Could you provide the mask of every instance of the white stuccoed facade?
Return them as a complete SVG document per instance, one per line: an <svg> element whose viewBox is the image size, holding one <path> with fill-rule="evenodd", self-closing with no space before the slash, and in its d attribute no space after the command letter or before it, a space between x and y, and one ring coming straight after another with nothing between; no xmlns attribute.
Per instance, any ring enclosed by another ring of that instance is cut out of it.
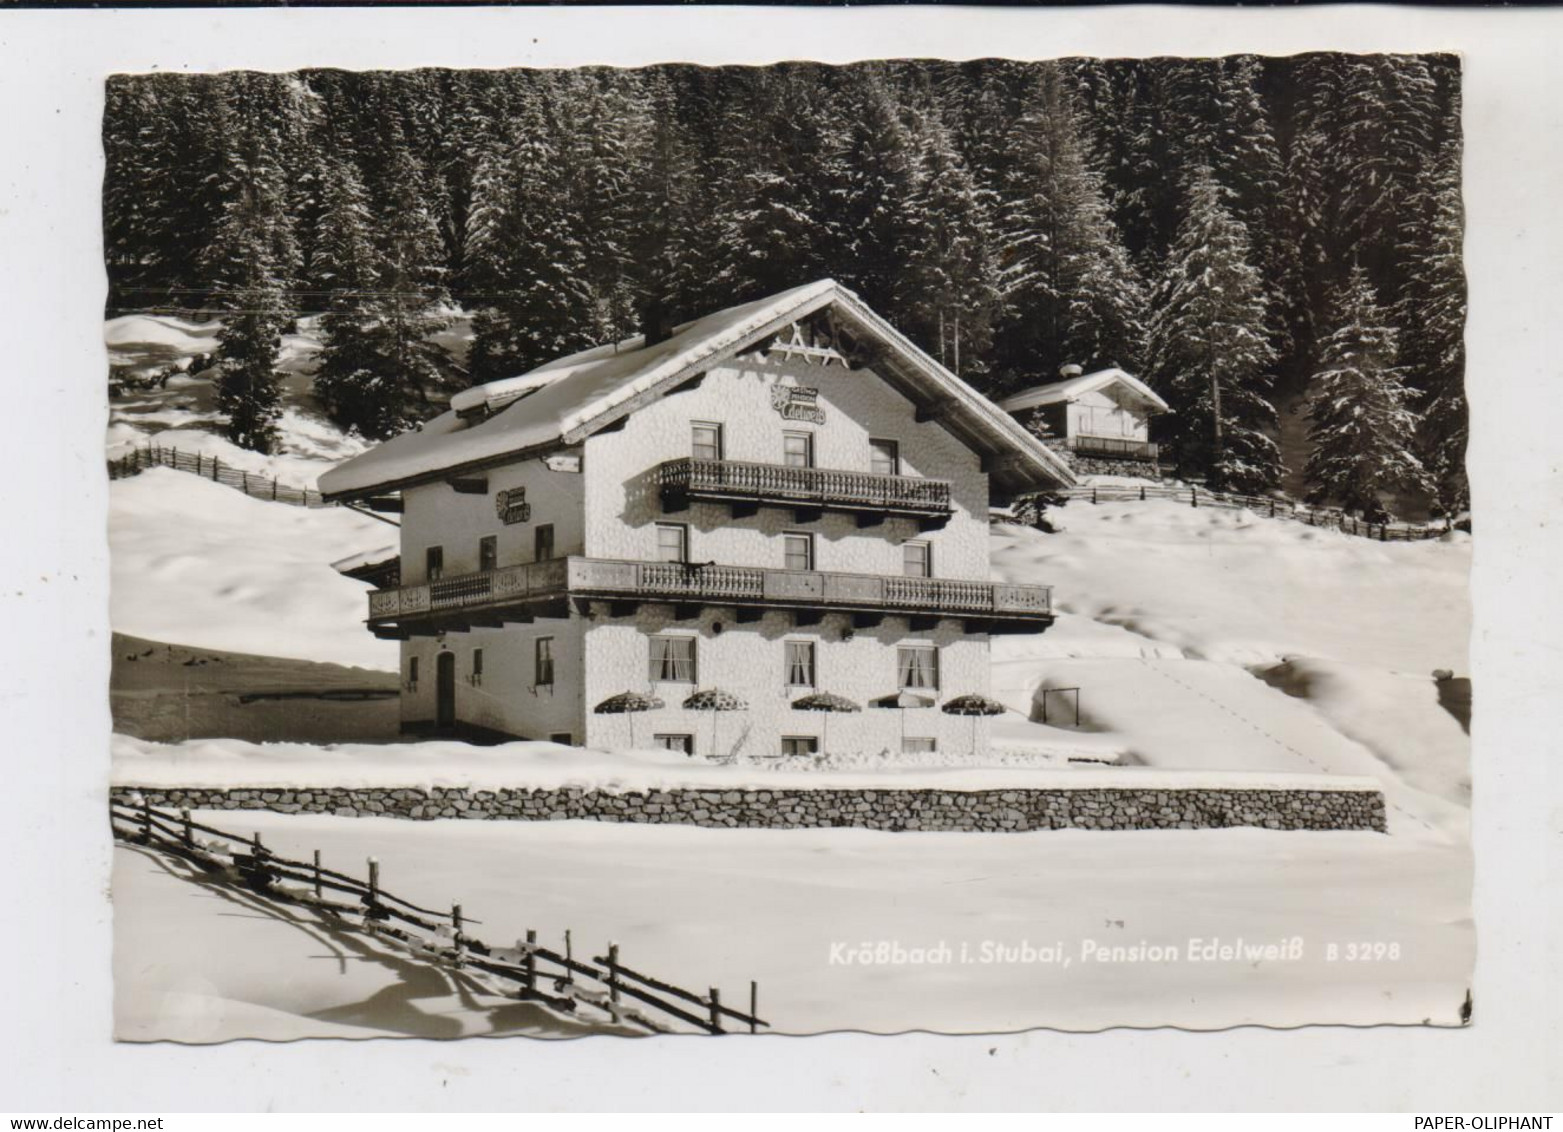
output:
<svg viewBox="0 0 1563 1132"><path fill-rule="evenodd" d="M943 607L917 615L834 610L824 598L805 609L781 591L833 583L820 575L852 575L842 586L893 586L907 576L907 542L926 543L933 579L988 584L989 479L983 456L876 370L829 352L798 355L764 341L701 370L697 380L638 399L617 425L446 477L398 484L403 512L400 593L373 594L370 609L402 632L403 730L455 729L603 747L658 745L665 736L684 736L695 755L777 756L800 748L895 756L909 739L959 754L987 747L988 721L939 711L952 697L990 692L988 621ZM787 463L784 435L806 433L815 469L873 472L873 440L896 443L900 476L949 484L949 516L933 523L889 509L874 515L772 502L668 498L659 489L659 467L692 456L696 424L720 427L722 461L782 468ZM658 527L681 527L688 566L651 567L681 577L725 567L764 569L766 597L732 605L706 592L680 601L593 589L599 578L617 578L667 558ZM570 596L497 616L492 602L471 618L447 616L428 604L486 570L481 592L534 583ZM938 686L911 689L925 706L874 707L902 692L900 650L910 645L936 649ZM658 637L692 640L695 670L688 679L664 680L652 661ZM666 706L632 715L594 713L594 706L625 691L655 696ZM743 700L744 710L717 713L680 706L696 689L720 689ZM853 714L800 711L792 703L813 692L832 693L863 707ZM813 644L813 684L789 682L788 642ZM787 534L812 536L812 562L805 568L787 558ZM524 491L525 506L502 519L496 498ZM429 550L438 547L440 585L428 588ZM540 638L552 660L552 680L538 659ZM777 401L794 401L803 411L785 415ZM517 415L528 408L525 398L502 410ZM541 555L553 564L518 572ZM547 525L553 534L539 546L538 528ZM386 613L399 600L404 618ZM778 398L778 386L801 391Z"/></svg>

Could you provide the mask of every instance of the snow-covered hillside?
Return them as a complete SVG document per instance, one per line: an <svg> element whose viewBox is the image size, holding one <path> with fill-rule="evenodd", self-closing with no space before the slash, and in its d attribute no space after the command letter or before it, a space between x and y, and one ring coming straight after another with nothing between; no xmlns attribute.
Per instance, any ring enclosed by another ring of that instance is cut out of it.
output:
<svg viewBox="0 0 1563 1132"><path fill-rule="evenodd" d="M1469 815L1469 740L1459 722L1440 706L1433 669L1465 673L1470 630L1470 537L1457 532L1439 541L1388 544L1236 511L1149 501L1092 505L1078 502L1050 513L1060 534L1013 526L995 532L993 558L996 577L1053 584L1060 620L1045 635L998 638L994 646L995 694L1016 710L1037 716L1042 688L1079 687L1083 729L1098 743L1113 742L1138 762L1164 767L1370 774L1383 780L1391 807L1391 826L1434 827L1460 836Z"/></svg>
<svg viewBox="0 0 1563 1132"><path fill-rule="evenodd" d="M115 631L162 642L392 670L398 666L396 644L375 639L364 627L367 586L336 574L330 562L395 541L396 531L372 518L340 507L309 509L261 500L185 472L156 468L111 484L110 535L112 581L110 622Z"/></svg>

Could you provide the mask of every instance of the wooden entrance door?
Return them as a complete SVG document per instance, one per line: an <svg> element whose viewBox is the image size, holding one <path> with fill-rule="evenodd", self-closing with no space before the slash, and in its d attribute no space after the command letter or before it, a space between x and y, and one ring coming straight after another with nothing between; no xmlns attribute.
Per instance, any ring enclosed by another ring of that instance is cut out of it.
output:
<svg viewBox="0 0 1563 1132"><path fill-rule="evenodd" d="M436 726L442 731L448 731L454 727L456 717L455 708L455 692L456 688L455 667L455 654L447 651L437 654L436 687L437 696L436 715Z"/></svg>

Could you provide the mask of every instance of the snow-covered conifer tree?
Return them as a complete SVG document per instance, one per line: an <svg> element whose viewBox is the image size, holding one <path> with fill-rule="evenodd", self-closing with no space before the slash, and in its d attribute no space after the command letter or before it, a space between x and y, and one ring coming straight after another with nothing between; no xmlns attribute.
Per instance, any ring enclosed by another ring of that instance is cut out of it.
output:
<svg viewBox="0 0 1563 1132"><path fill-rule="evenodd" d="M1387 518L1381 499L1384 494L1400 489L1426 487L1426 472L1414 451L1417 418L1408 406L1410 396L1396 367L1396 333L1381 310L1365 269L1354 266L1334 305L1334 329L1323 345L1319 372L1313 376L1309 407L1311 455L1305 468L1312 502L1333 502L1374 522Z"/></svg>
<svg viewBox="0 0 1563 1132"><path fill-rule="evenodd" d="M1164 427L1174 460L1181 474L1204 474L1210 487L1255 493L1275 487L1281 472L1280 450L1268 433L1276 425L1275 411L1267 396L1275 354L1269 340L1263 279L1251 263L1247 231L1223 203L1224 192L1208 168L1196 169L1188 193L1186 210L1156 294L1150 326L1150 379L1173 408Z"/></svg>

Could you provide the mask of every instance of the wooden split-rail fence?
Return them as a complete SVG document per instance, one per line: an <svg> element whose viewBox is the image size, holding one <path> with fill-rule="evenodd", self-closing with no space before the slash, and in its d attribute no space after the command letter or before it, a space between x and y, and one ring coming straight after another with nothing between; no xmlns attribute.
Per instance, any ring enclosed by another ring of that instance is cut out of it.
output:
<svg viewBox="0 0 1563 1132"><path fill-rule="evenodd" d="M1372 523L1333 509L1312 509L1282 498L1210 491L1196 486L1173 486L1148 484L1087 485L1060 490L1049 494L1067 501L1079 500L1094 503L1156 500L1170 500L1196 507L1210 507L1248 510L1258 515L1294 521L1311 526L1338 530L1344 533L1384 541L1418 541L1440 537L1452 529L1450 524L1417 524L1394 522Z"/></svg>
<svg viewBox="0 0 1563 1132"><path fill-rule="evenodd" d="M191 473L239 490L250 496L298 506L315 508L327 505L318 491L285 485L268 477L223 464L220 458L158 445L136 447L122 456L111 459L107 463L109 478L114 479L127 478L153 467L160 466Z"/></svg>
<svg viewBox="0 0 1563 1132"><path fill-rule="evenodd" d="M479 922L466 916L460 903L445 912L423 908L384 889L377 860L368 858L366 879L323 867L318 849L309 862L287 859L264 845L258 832L246 838L193 820L188 809L170 812L141 801L110 803L111 826L116 840L153 848L191 862L207 873L241 884L269 898L303 905L405 951L419 959L485 979L499 996L535 1002L576 1017L582 1006L596 1009L610 1021L658 1033L688 1029L714 1035L746 1031L752 1034L769 1025L757 1015L757 984L750 981L747 1012L725 1004L718 987L701 995L624 965L616 942L588 961L575 958L570 931L564 931L562 952L541 946L533 929L511 948L493 948L466 930Z"/></svg>

